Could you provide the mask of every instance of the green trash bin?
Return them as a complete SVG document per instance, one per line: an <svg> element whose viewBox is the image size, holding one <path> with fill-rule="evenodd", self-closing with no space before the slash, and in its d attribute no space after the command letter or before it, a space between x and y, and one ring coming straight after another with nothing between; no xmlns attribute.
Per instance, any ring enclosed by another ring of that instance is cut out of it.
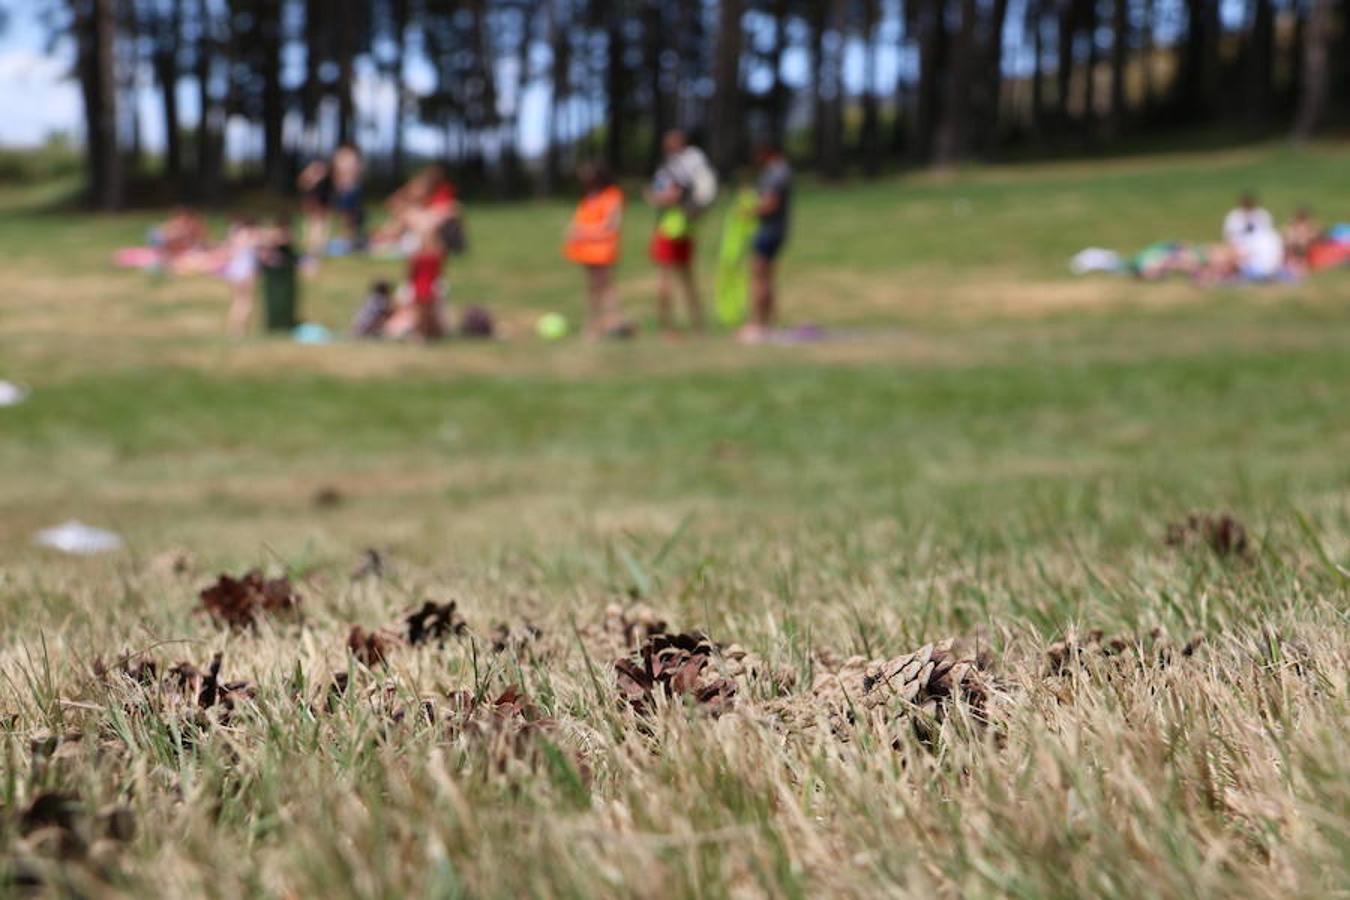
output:
<svg viewBox="0 0 1350 900"><path fill-rule="evenodd" d="M297 260L292 252L275 252L261 265L261 287L264 315L264 329L269 332L291 332L298 323L298 295Z"/></svg>

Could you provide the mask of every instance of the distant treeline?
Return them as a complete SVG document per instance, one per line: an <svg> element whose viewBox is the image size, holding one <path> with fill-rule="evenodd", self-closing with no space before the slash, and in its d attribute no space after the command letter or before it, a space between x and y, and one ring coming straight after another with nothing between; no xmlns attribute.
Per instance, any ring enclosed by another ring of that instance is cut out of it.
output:
<svg viewBox="0 0 1350 900"><path fill-rule="evenodd" d="M84 106L89 197L98 206L115 209L129 200L130 185L206 202L220 198L228 180L246 175L287 191L298 161L359 137L369 158L392 177L414 164L408 134L435 135L436 155L505 192L552 190L578 156L600 157L619 174L651 166L662 130L678 125L699 133L717 166L733 168L759 138L785 143L796 161L831 177L853 168L869 174L897 164L949 164L1024 147L1030 151L1076 149L1190 125L1219 124L1307 136L1349 98L1350 28L1344 28L1345 0L43 0L54 36L73 45ZM152 162L144 150L141 94L154 90L165 137ZM246 159L226 160L226 124L248 122L259 145ZM520 136L532 127L544 150L525 160ZM547 97L526 122L524 96ZM358 102L383 90L386 103Z"/></svg>

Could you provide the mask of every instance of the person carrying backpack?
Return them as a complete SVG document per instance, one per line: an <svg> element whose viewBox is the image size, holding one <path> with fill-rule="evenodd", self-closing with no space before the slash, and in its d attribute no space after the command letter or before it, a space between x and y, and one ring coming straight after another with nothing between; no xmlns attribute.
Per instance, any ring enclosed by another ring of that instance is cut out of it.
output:
<svg viewBox="0 0 1350 900"><path fill-rule="evenodd" d="M685 133L677 129L663 135L664 160L654 176L645 196L658 212L656 226L649 248L651 259L659 266L658 299L658 316L661 328L668 334L675 332L673 301L677 282L684 295L690 326L696 332L704 329L703 307L692 269L695 246L693 227L697 217L714 203L717 193L717 176L704 153L690 144Z"/></svg>

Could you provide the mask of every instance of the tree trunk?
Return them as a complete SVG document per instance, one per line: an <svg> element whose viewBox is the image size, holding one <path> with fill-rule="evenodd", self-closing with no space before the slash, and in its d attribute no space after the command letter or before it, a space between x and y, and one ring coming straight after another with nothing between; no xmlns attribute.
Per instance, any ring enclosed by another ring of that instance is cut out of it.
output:
<svg viewBox="0 0 1350 900"><path fill-rule="evenodd" d="M354 62L357 50L356 0L342 0L337 4L336 51L338 71L336 89L338 101L338 143L349 143L354 141L356 129L354 98Z"/></svg>
<svg viewBox="0 0 1350 900"><path fill-rule="evenodd" d="M744 0L721 0L718 4L718 23L714 64L714 92L710 147L713 164L722 171L728 171L736 166L743 151L742 139L741 56L743 44L743 26Z"/></svg>
<svg viewBox="0 0 1350 900"><path fill-rule="evenodd" d="M1027 7L1027 20L1026 29L1031 32L1033 52L1033 69L1031 91L1030 127L1033 136L1038 136L1043 126L1045 109L1044 74L1044 27L1043 0L1029 0Z"/></svg>
<svg viewBox="0 0 1350 900"><path fill-rule="evenodd" d="M95 8L97 88L100 95L99 107L100 115L97 127L101 149L99 163L100 173L97 201L102 210L116 210L122 207L124 200L123 169L118 137L118 83L116 65L117 0L94 0Z"/></svg>
<svg viewBox="0 0 1350 900"><path fill-rule="evenodd" d="M1056 118L1058 126L1062 127L1070 120L1070 94L1074 64L1074 48L1077 26L1077 0L1059 0L1060 12L1057 21L1056 90Z"/></svg>
<svg viewBox="0 0 1350 900"><path fill-rule="evenodd" d="M1095 135L1094 128L1098 118L1097 101L1097 72L1100 60L1097 39L1098 14L1096 0L1088 0L1085 4L1085 21L1083 30L1087 46L1083 95L1083 108L1084 118L1089 127L1089 133Z"/></svg>
<svg viewBox="0 0 1350 900"><path fill-rule="evenodd" d="M211 83L213 75L215 51L213 17L206 0L196 0L196 13L199 27L194 74L198 89L198 124L196 138L198 191L201 198L213 202L219 197L222 156L221 138L222 116Z"/></svg>
<svg viewBox="0 0 1350 900"><path fill-rule="evenodd" d="M394 181L401 182L404 178L406 166L405 155L407 91L405 58L407 33L409 25L409 0L393 0L392 6L393 20L392 24L394 57L392 70L395 94L392 128L391 168Z"/></svg>
<svg viewBox="0 0 1350 900"><path fill-rule="evenodd" d="M825 88L825 41L829 6L832 0L811 0L809 8L810 47L811 61L809 68L811 73L812 107L812 155L816 166L823 168L826 152L826 133L829 127L828 107Z"/></svg>
<svg viewBox="0 0 1350 900"><path fill-rule="evenodd" d="M319 111L324 90L320 78L320 68L325 58L325 35L332 33L324 27L325 17L323 10L324 0L305 0L304 46L305 50L304 80L300 93L300 109L304 125L306 151L314 153L319 125Z"/></svg>
<svg viewBox="0 0 1350 900"><path fill-rule="evenodd" d="M998 132L1003 81L1003 35L1008 8L1008 0L993 0L984 37L984 47L981 56L984 62L983 70L979 73L980 85L978 104L973 111L973 125L978 129L980 149L987 153L992 151Z"/></svg>
<svg viewBox="0 0 1350 900"><path fill-rule="evenodd" d="M876 30L879 13L878 0L863 0L863 15L862 32L864 68L862 91L862 120L859 138L860 153L865 174L874 175L880 168L880 104L877 85L878 69Z"/></svg>
<svg viewBox="0 0 1350 900"><path fill-rule="evenodd" d="M1128 39L1129 33L1128 0L1113 0L1111 70L1111 88L1109 122L1109 128L1111 136L1117 136L1122 133L1126 114L1126 65L1128 58Z"/></svg>
<svg viewBox="0 0 1350 900"><path fill-rule="evenodd" d="M1212 113L1214 100L1220 76L1218 46L1220 24L1217 0L1186 0L1188 24L1181 77L1178 83L1185 112L1194 118L1204 118Z"/></svg>
<svg viewBox="0 0 1350 900"><path fill-rule="evenodd" d="M787 139L787 123L790 97L783 71L784 59L788 46L788 27L791 8L789 0L775 0L773 10L775 37L771 58L773 73L770 109L770 134L772 142L779 147L785 146Z"/></svg>
<svg viewBox="0 0 1350 900"><path fill-rule="evenodd" d="M179 50L182 21L182 0L171 0L167 15L162 12L156 17L153 38L152 67L156 84L159 89L165 137L165 159L164 172L170 184L176 189L182 182L183 169L180 119L177 98L177 87L179 79Z"/></svg>
<svg viewBox="0 0 1350 900"><path fill-rule="evenodd" d="M1156 47L1154 34L1156 15L1157 0L1143 0L1143 20L1140 25L1140 58L1141 58L1143 105L1146 109L1151 109L1155 103L1155 81L1154 66Z"/></svg>
<svg viewBox="0 0 1350 900"><path fill-rule="evenodd" d="M667 45L666 21L661 0L646 0L643 7L644 64L647 70L649 99L651 110L651 137L648 145L646 163L648 170L654 170L660 163L662 135L671 127L670 112L670 101L666 85L666 69L663 58Z"/></svg>
<svg viewBox="0 0 1350 900"><path fill-rule="evenodd" d="M1273 90L1273 75L1275 46L1273 5L1271 0L1253 0L1252 19L1247 42L1246 61L1247 88L1245 94L1248 118L1256 125L1265 122L1271 110Z"/></svg>
<svg viewBox="0 0 1350 900"><path fill-rule="evenodd" d="M825 57L822 68L824 102L820 136L821 142L820 169L827 178L839 178L843 173L844 108L846 91L844 80L844 53L846 18L848 0L830 0L828 28L835 35L834 50Z"/></svg>
<svg viewBox="0 0 1350 900"><path fill-rule="evenodd" d="M262 121L264 141L264 171L267 184L275 191L284 192L289 188L289 181L283 139L284 100L280 77L280 70L282 46L280 0L259 0L256 32L260 48L260 65L262 80Z"/></svg>
<svg viewBox="0 0 1350 900"><path fill-rule="evenodd" d="M543 187L545 192L551 192L559 183L561 175L561 128L562 116L569 93L570 52L569 33L566 24L565 0L548 0L549 30L549 42L551 50L551 88L548 114Z"/></svg>
<svg viewBox="0 0 1350 900"><path fill-rule="evenodd" d="M1332 0L1313 0L1307 19L1302 66L1302 82L1294 133L1297 140L1305 140L1312 137L1319 129L1325 116L1329 84L1330 51L1335 23Z"/></svg>
<svg viewBox="0 0 1350 900"><path fill-rule="evenodd" d="M935 139L934 161L939 166L951 165L967 158L970 150L972 65L976 49L976 24L978 9L977 0L960 0L961 18L952 51L947 83L943 98L943 107Z"/></svg>
<svg viewBox="0 0 1350 900"><path fill-rule="evenodd" d="M920 59L913 128L912 155L916 161L926 161L932 158L935 149L936 135L942 98L942 74L946 69L949 42L944 17L945 0L915 0L918 4L917 22Z"/></svg>
<svg viewBox="0 0 1350 900"><path fill-rule="evenodd" d="M606 111L605 160L611 172L617 174L623 171L624 157L624 140L627 123L625 118L628 81L624 52L623 17L618 9L610 11L607 23L606 48L606 76L605 107Z"/></svg>
<svg viewBox="0 0 1350 900"><path fill-rule="evenodd" d="M78 73L84 108L86 177L89 203L106 211L117 209L122 203L122 170L117 135L117 86L115 66L115 45L116 21L114 0L91 0L87 3L74 4L73 28L76 36Z"/></svg>

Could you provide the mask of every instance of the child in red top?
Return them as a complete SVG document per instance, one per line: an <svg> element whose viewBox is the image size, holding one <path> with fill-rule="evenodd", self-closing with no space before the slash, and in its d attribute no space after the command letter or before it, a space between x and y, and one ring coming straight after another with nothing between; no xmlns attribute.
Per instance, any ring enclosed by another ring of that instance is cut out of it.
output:
<svg viewBox="0 0 1350 900"><path fill-rule="evenodd" d="M407 281L404 292L405 302L390 318L385 327L385 334L390 337L403 338L415 337L425 340L432 340L442 337L445 331L441 310L441 279L444 267L445 253L435 233L424 235L420 247L408 260Z"/></svg>

